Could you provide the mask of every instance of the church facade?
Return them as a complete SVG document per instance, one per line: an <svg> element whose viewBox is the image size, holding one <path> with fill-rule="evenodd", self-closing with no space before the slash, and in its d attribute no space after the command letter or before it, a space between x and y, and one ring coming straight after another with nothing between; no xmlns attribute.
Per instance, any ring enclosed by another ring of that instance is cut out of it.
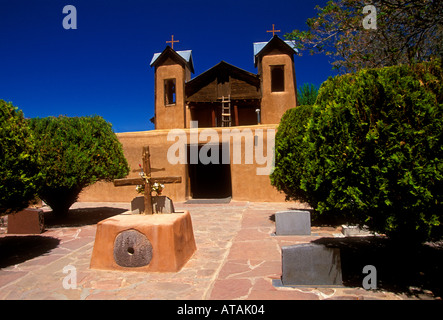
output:
<svg viewBox="0 0 443 320"><path fill-rule="evenodd" d="M286 42L275 35L269 42L254 43L254 58L255 66L258 70L258 74L253 74L223 61L219 63L212 68L192 79L191 74L195 71L191 51L174 51L169 45L162 53L154 54L150 66L155 68L155 114L154 119L155 129L165 129L190 128L191 121L198 121L200 127L241 126L263 124L278 124L283 113L288 109L296 106L296 80L294 66L294 55L296 51Z"/></svg>
<svg viewBox="0 0 443 320"><path fill-rule="evenodd" d="M151 120L155 125L155 130L143 132L133 132L117 134L131 169L130 177L138 177L142 146L149 146L151 151L152 176L182 176L182 183L167 185L163 193L176 201L184 201L189 199L228 198L241 201L284 201L284 196L270 185L269 173L272 166L273 144L276 130L282 116L287 110L297 106L297 91L294 58L296 52L289 43L274 35L270 41L253 43L254 63L258 73L254 74L222 61L210 69L193 78L194 64L191 51L176 51L168 45L163 52L154 54L149 65L155 69L155 115ZM86 189L80 196L80 201L106 201L129 202L137 195L133 186L115 188L112 183L104 183L100 182Z"/></svg>

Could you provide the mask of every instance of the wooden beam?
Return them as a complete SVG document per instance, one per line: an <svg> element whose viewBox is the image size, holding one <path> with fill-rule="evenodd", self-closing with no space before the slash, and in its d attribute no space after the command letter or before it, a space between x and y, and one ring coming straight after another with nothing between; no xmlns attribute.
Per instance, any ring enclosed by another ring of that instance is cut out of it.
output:
<svg viewBox="0 0 443 320"><path fill-rule="evenodd" d="M145 183L144 179L140 178L128 178L124 179L118 179L114 180L114 186L116 187L125 186L142 185ZM166 184L181 183L183 179L179 176L171 176L169 177L164 177L154 178L156 177L150 178L150 180L151 184L156 183Z"/></svg>
<svg viewBox="0 0 443 320"><path fill-rule="evenodd" d="M213 106L211 111L212 123L212 127L216 127L216 120L215 109Z"/></svg>
<svg viewBox="0 0 443 320"><path fill-rule="evenodd" d="M143 185L144 183L144 179L140 178L127 178L125 179L115 179L114 181L114 185L115 187L124 186L139 185Z"/></svg>
<svg viewBox="0 0 443 320"><path fill-rule="evenodd" d="M234 106L235 125L235 126L239 126L238 111L238 107L236 103Z"/></svg>
<svg viewBox="0 0 443 320"><path fill-rule="evenodd" d="M176 183L180 183L182 182L182 178L179 176L171 176L169 177L162 177L156 178L154 177L150 178L152 184L153 183L170 184Z"/></svg>

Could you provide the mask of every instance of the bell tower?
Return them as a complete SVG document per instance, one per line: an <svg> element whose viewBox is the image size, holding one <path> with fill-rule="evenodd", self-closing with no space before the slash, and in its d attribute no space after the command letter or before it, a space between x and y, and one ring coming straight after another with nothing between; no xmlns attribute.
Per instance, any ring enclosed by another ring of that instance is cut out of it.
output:
<svg viewBox="0 0 443 320"><path fill-rule="evenodd" d="M258 75L260 76L262 93L261 108L261 124L278 124L286 110L293 108L297 106L297 99L296 80L294 62L294 56L297 52L285 41L284 41L276 35L268 42L264 42L254 43L254 53L255 65L258 69Z"/></svg>
<svg viewBox="0 0 443 320"><path fill-rule="evenodd" d="M152 68L155 67L155 129L175 129L186 128L186 120L187 116L185 98L185 82L191 79L191 75L194 71L191 50L183 51L175 51L173 48L174 40L172 36L171 46L167 46L163 52L154 54L150 64Z"/></svg>

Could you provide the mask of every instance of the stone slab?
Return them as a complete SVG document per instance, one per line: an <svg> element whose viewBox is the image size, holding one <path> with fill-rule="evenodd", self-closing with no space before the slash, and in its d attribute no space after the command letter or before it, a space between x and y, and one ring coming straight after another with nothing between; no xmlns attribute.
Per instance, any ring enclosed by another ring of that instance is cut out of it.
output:
<svg viewBox="0 0 443 320"><path fill-rule="evenodd" d="M42 209L27 208L19 212L8 215L8 234L41 234L44 230L44 213Z"/></svg>
<svg viewBox="0 0 443 320"><path fill-rule="evenodd" d="M371 233L368 229L367 227L360 228L359 226L347 225L342 225L342 231L343 235L348 237L355 236L366 236L371 235Z"/></svg>
<svg viewBox="0 0 443 320"><path fill-rule="evenodd" d="M178 272L192 256L196 250L191 217L188 211L171 214L139 215L118 215L99 222L97 226L96 236L90 264L91 269L126 271L157 272ZM119 250L116 245L122 247L119 254L127 260L132 256L137 255L137 263L126 265L120 261L115 259L115 252ZM130 231L136 231L135 236L128 233ZM123 238L120 242L116 241L119 236ZM148 241L152 247L150 251Z"/></svg>
<svg viewBox="0 0 443 320"><path fill-rule="evenodd" d="M175 211L174 207L173 202L169 197L165 196L153 196L152 199L153 213L161 214L165 214L174 213ZM138 196L131 201L131 210L134 214L137 213L135 212L140 213L144 212L144 197L142 196Z"/></svg>
<svg viewBox="0 0 443 320"><path fill-rule="evenodd" d="M289 210L291 211L280 211L275 214L276 230L276 235L311 235L311 222L310 211Z"/></svg>
<svg viewBox="0 0 443 320"><path fill-rule="evenodd" d="M144 212L144 197L142 196L136 196L131 202L131 210L134 214L136 212L140 213Z"/></svg>
<svg viewBox="0 0 443 320"><path fill-rule="evenodd" d="M163 214L167 214L174 213L174 206L172 201L169 197L163 196L153 196L152 198L153 212L156 213Z"/></svg>
<svg viewBox="0 0 443 320"><path fill-rule="evenodd" d="M342 286L342 278L340 252L339 248L329 248L323 245L309 243L282 247L282 284L285 286Z"/></svg>

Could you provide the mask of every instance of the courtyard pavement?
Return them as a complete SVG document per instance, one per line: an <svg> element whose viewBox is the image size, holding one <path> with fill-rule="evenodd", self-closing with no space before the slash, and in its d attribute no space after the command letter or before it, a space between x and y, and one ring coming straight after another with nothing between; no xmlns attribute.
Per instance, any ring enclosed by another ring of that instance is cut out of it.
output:
<svg viewBox="0 0 443 320"><path fill-rule="evenodd" d="M56 299L85 300L106 299L214 300L322 300L326 299L353 300L380 299L384 300L435 299L432 292L427 291L412 295L407 293L382 290L365 290L361 286L328 288L290 287L275 287L272 281L280 279L282 270L281 263L281 246L310 242L323 238L343 238L340 228L326 227L312 227L312 236L275 236L275 223L272 216L278 211L305 207L292 203L260 203L232 201L228 204L195 204L175 203L176 211L187 210L191 213L193 227L197 250L184 267L178 273L147 273L92 270L89 266L96 232L96 224L61 226L49 226L42 235L33 236L0 234L0 243L8 241L20 244L21 251L4 261L0 260L0 299ZM77 203L70 209L77 210L111 211L115 214L128 210L130 205L126 203ZM73 266L76 272L76 288L65 289L63 285L65 277L72 274ZM26 252L26 246L36 248Z"/></svg>

